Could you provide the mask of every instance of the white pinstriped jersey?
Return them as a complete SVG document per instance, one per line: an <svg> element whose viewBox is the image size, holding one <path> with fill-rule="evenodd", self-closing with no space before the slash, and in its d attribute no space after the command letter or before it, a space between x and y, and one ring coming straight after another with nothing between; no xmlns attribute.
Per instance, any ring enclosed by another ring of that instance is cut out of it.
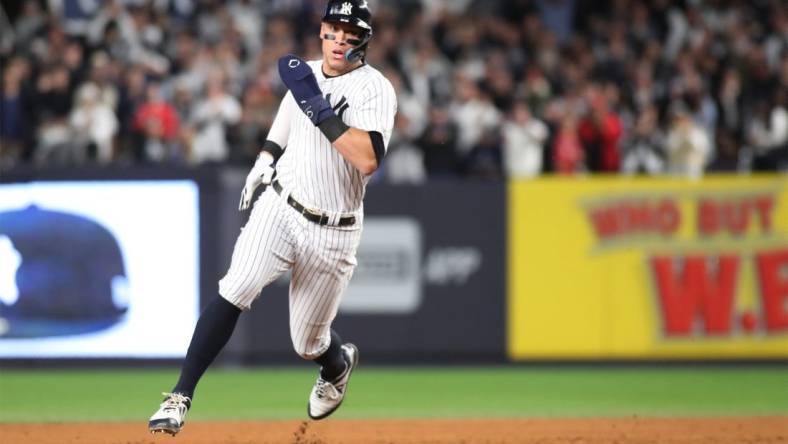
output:
<svg viewBox="0 0 788 444"><path fill-rule="evenodd" d="M365 177L342 156L303 113L288 92L281 105L267 138L286 149L276 167L277 179L292 197L308 208L331 214L332 220L343 213L354 213L357 219L351 227L338 227L313 223L285 203L285 194L280 195L269 186L256 201L249 219L236 242L229 270L219 284L221 295L237 307L248 310L264 288L288 270L292 270L290 289L290 319L291 339L298 354L307 359L313 359L325 352L330 343L330 327L336 315L341 299L356 266L356 251L360 241L363 210L362 200L369 177ZM390 138L397 106L394 88L377 70L365 65L341 76L326 79L322 72L322 61L308 62L315 74L321 89L345 124L361 130L381 132L386 148Z"/></svg>
<svg viewBox="0 0 788 444"><path fill-rule="evenodd" d="M363 175L339 153L317 127L307 118L294 101L292 94L288 92L281 104L268 138L286 149L276 167L278 181L300 202L308 207L334 213L353 213L361 211L365 189L370 177ZM390 82L377 70L366 64L341 76L327 78L322 71L322 60L307 62L314 72L320 88L344 123L353 128L381 133L386 148L390 139L397 107L395 92Z"/></svg>

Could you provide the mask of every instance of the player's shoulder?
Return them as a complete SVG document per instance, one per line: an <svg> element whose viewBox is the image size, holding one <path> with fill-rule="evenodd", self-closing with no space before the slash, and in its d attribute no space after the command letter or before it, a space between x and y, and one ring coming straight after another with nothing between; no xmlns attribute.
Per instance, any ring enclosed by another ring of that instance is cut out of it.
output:
<svg viewBox="0 0 788 444"><path fill-rule="evenodd" d="M364 88L372 94L385 94L394 96L396 94L392 85L388 78L386 78L384 74L369 64L366 64L359 69L364 76L363 83Z"/></svg>

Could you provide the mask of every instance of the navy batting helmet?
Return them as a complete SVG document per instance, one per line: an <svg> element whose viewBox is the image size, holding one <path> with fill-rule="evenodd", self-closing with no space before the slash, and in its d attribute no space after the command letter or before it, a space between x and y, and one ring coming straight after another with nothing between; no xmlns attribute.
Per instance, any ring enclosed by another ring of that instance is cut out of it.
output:
<svg viewBox="0 0 788 444"><path fill-rule="evenodd" d="M355 47L345 52L345 57L348 61L353 62L365 56L367 45L372 36L371 13L368 7L366 0L329 0L322 21L332 23L346 23L358 27L361 31L361 39L351 39L347 42Z"/></svg>

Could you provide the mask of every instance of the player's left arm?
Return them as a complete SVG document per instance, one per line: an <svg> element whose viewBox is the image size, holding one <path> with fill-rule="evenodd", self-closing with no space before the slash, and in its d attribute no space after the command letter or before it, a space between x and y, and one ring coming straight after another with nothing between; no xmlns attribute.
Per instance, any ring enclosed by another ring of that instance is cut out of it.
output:
<svg viewBox="0 0 788 444"><path fill-rule="evenodd" d="M365 175L371 174L379 168L387 151L388 144L394 123L394 118L397 110L396 95L390 83L383 78L372 80L357 105L350 110L353 115L356 127L349 127L332 143L334 147L344 158Z"/></svg>
<svg viewBox="0 0 788 444"><path fill-rule="evenodd" d="M369 175L376 171L382 161L385 150L380 133L374 135L370 132L351 127L346 127L347 129L332 144L337 151L350 163L364 175ZM373 137L378 139L377 142L373 142Z"/></svg>

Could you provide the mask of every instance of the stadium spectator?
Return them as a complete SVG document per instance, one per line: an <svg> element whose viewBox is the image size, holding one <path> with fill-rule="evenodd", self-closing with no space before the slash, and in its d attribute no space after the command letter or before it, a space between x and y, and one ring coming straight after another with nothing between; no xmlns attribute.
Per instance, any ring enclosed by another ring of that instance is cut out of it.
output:
<svg viewBox="0 0 788 444"><path fill-rule="evenodd" d="M87 71L86 78L86 83L91 83L97 87L99 91L100 100L106 105L116 112L119 105L119 97L120 93L119 89L121 68L117 62L112 60L103 52L98 51L94 52L89 62L90 65Z"/></svg>
<svg viewBox="0 0 788 444"><path fill-rule="evenodd" d="M76 93L75 105L70 114L69 121L74 136L72 140L77 158L82 159L89 158L105 164L113 160L114 154L114 138L118 130L118 123L117 118L110 104L103 100L101 91L97 85L89 82L82 85Z"/></svg>
<svg viewBox="0 0 788 444"><path fill-rule="evenodd" d="M510 177L507 158L512 118L504 119L515 101L524 100L533 118L547 124L541 168L528 174L587 171L662 174L680 169L667 142L685 138L671 110L680 105L703 136L690 136L708 149L695 175L707 170L784 170L788 165L785 131L786 110L784 89L788 88L788 11L784 1L734 2L587 0L370 0L375 16L375 37L368 51L368 61L391 77L400 77L399 100L402 117L393 134L400 156L416 146L429 176L479 174L472 161L491 160L503 149L503 166ZM111 162L185 159L187 153L203 153L198 128L190 123L196 104L205 103L211 72L221 69L225 93L242 103L239 123L222 125L232 148L227 156L195 156L193 161L247 162L268 130L276 102L285 92L276 73L276 57L292 51L311 58L319 51L319 37L308 31L321 18L323 0L109 0L105 2L24 0L4 3L0 16L0 63L3 81L3 167L32 161L40 165L82 162L67 120L80 85L92 84L100 89L101 101L113 110L120 125ZM182 123L172 139L134 126L135 114L144 102L148 83L160 83L161 95L170 99ZM406 161L399 168L404 177L419 177L417 162ZM14 73L19 59L27 65L25 77ZM582 91L586 101L576 100Z"/></svg>
<svg viewBox="0 0 788 444"><path fill-rule="evenodd" d="M450 119L448 107L435 103L430 110L427 126L417 142L424 152L424 166L430 177L449 177L459 174L459 163L457 149L459 134L456 124Z"/></svg>
<svg viewBox="0 0 788 444"><path fill-rule="evenodd" d="M529 67L525 73L516 93L517 97L523 97L527 104L529 109L537 116L543 116L545 107L550 100L553 94L552 87L550 83L541 70L535 67Z"/></svg>
<svg viewBox="0 0 788 444"><path fill-rule="evenodd" d="M699 178L710 159L712 149L709 137L704 128L694 120L689 110L682 106L676 106L672 111L672 125L668 133L666 142L667 160L667 170L670 174L695 178Z"/></svg>
<svg viewBox="0 0 788 444"><path fill-rule="evenodd" d="M456 99L450 106L451 117L458 129L458 136L457 147L459 156L465 163L465 158L469 156L474 147L478 144L485 133L498 126L501 121L501 113L494 105L488 96L484 94L474 80L463 74L459 74L456 79Z"/></svg>
<svg viewBox="0 0 788 444"><path fill-rule="evenodd" d="M651 175L658 175L665 171L664 135L658 124L658 113L656 107L652 105L648 105L637 118L634 129L624 145L622 165L622 172L626 174L634 174L645 173Z"/></svg>
<svg viewBox="0 0 788 444"><path fill-rule="evenodd" d="M189 155L189 160L194 163L217 162L225 161L228 157L230 151L227 141L227 128L240 122L242 107L236 98L225 91L222 75L217 73L209 79L207 86L207 93L204 100L196 104L191 123L195 129L194 137Z"/></svg>
<svg viewBox="0 0 788 444"><path fill-rule="evenodd" d="M742 114L743 99L742 92L742 82L740 72L733 68L728 68L723 74L721 83L718 94L718 101L720 108L720 126L730 131L741 131L744 118Z"/></svg>
<svg viewBox="0 0 788 444"><path fill-rule="evenodd" d="M427 176L425 165L424 154L409 136L409 129L412 125L408 118L405 114L398 114L395 118L395 130L389 143L385 162L383 164L385 180L390 183L399 184L418 184L422 183L426 180Z"/></svg>
<svg viewBox="0 0 788 444"><path fill-rule="evenodd" d="M2 76L2 101L0 101L0 146L0 169L13 167L25 157L25 144L29 136L27 132L30 126L28 121L29 117L28 106L29 99L24 88L24 78L28 75L27 62L21 58L17 58L10 61Z"/></svg>
<svg viewBox="0 0 788 444"><path fill-rule="evenodd" d="M118 158L124 163L129 163L143 159L139 147L142 142L141 135L143 134L134 127L134 118L136 112L146 100L146 80L144 71L139 67L134 66L121 75L118 87L118 103L116 111L120 126L120 130L118 134Z"/></svg>
<svg viewBox="0 0 788 444"><path fill-rule="evenodd" d="M496 127L491 127L484 131L476 143L464 158L461 168L465 176L470 177L488 180L494 180L503 178L502 153L500 130Z"/></svg>
<svg viewBox="0 0 788 444"><path fill-rule="evenodd" d="M753 158L753 169L759 171L774 171L788 162L788 111L786 107L786 95L788 95L788 88L781 88L770 101L764 101L757 104L755 110L755 114L751 121L748 129Z"/></svg>
<svg viewBox="0 0 788 444"><path fill-rule="evenodd" d="M527 105L524 101L518 101L513 106L509 116L502 129L503 135L503 164L507 177L515 179L522 178L532 178L539 175L543 169L543 157L544 147L548 134L548 128L546 124L533 116Z"/></svg>
<svg viewBox="0 0 788 444"><path fill-rule="evenodd" d="M72 136L68 121L68 116L72 107L72 99L71 95L72 87L68 69L63 65L56 65L45 70L37 79L35 92L31 102L33 106L32 114L38 118L36 136L37 144L35 154L36 163L40 165L47 164L54 164L59 165L76 163L81 160L71 145Z"/></svg>
<svg viewBox="0 0 788 444"><path fill-rule="evenodd" d="M584 163L584 154L582 145L578 134L576 117L569 113L559 124L557 134L553 142L552 153L553 151L553 164L556 171L562 174L574 174L585 170Z"/></svg>
<svg viewBox="0 0 788 444"><path fill-rule="evenodd" d="M36 35L41 32L46 23L46 16L38 1L34 0L27 0L23 3L21 15L16 21L13 27L14 37L18 46L28 46Z"/></svg>
<svg viewBox="0 0 788 444"><path fill-rule="evenodd" d="M620 142L623 131L621 120L615 112L611 109L609 100L598 86L590 86L586 92L586 101L588 109L587 115L579 121L578 133L583 149L586 166L591 172L618 172L620 161Z"/></svg>
<svg viewBox="0 0 788 444"><path fill-rule="evenodd" d="M742 168L742 162L740 154L741 141L737 134L730 130L724 127L719 127L715 137L717 149L717 154L715 158L708 167L707 171L711 172L730 173L739 172Z"/></svg>
<svg viewBox="0 0 788 444"><path fill-rule="evenodd" d="M230 153L232 161L236 161L246 164L253 161L258 153L273 122L274 117L278 109L280 100L268 78L263 74L258 74L246 89L243 96L241 121L238 126L237 138L239 146L237 150Z"/></svg>
<svg viewBox="0 0 788 444"><path fill-rule="evenodd" d="M383 74L391 81L393 89L397 92L398 112L395 118L395 126L386 156L386 160L383 164L385 179L391 183L401 183L416 184L424 182L427 176L424 159L424 152L413 142L425 129L427 117L423 103L417 95L413 93L403 84L402 77L393 69Z"/></svg>
<svg viewBox="0 0 788 444"><path fill-rule="evenodd" d="M137 110L133 119L133 129L141 136L138 157L148 162L167 162L184 160L184 154L177 143L180 132L180 122L173 106L164 100L159 83L152 82L146 87L146 100Z"/></svg>

